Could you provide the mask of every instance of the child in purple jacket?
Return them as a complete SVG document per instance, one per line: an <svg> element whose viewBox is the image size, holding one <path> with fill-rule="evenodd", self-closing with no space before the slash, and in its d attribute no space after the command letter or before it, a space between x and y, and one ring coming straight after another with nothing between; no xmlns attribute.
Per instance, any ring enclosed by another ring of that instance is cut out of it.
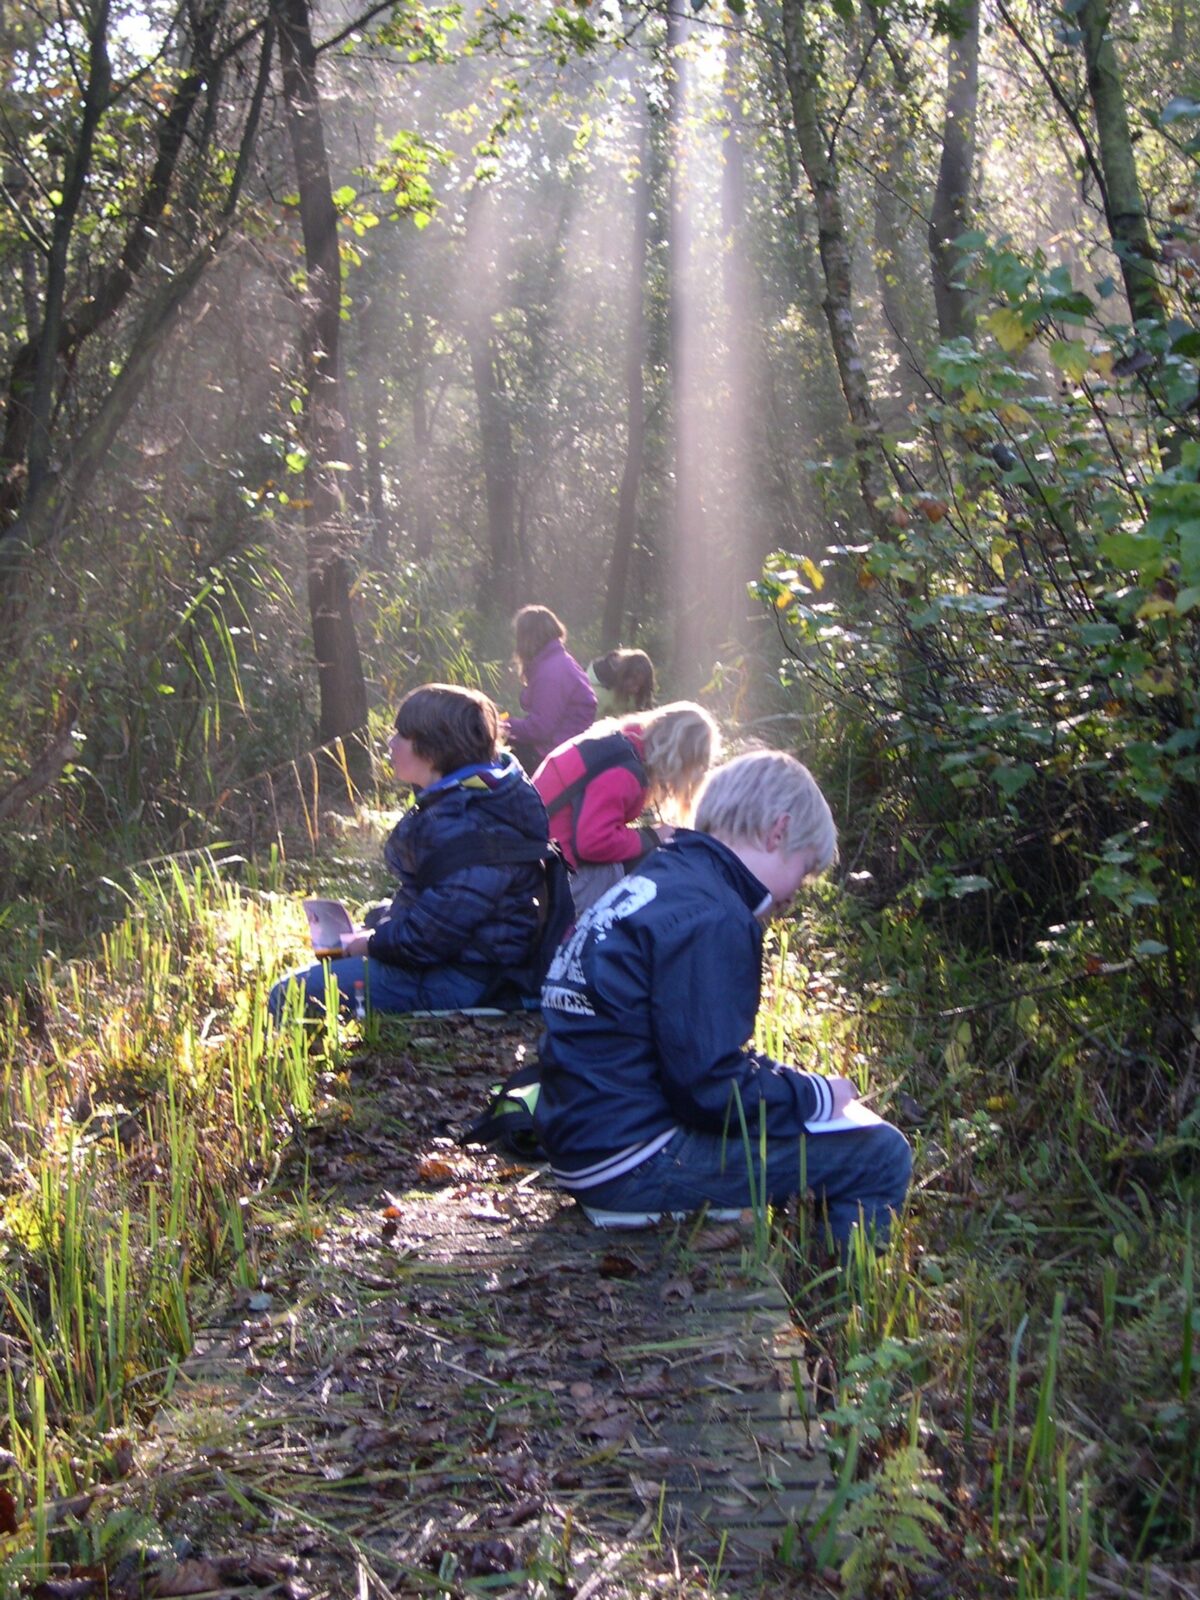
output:
<svg viewBox="0 0 1200 1600"><path fill-rule="evenodd" d="M590 727L596 715L596 696L584 670L565 647L566 629L558 617L546 607L531 604L518 611L514 619L516 661L525 684L519 697L525 715L508 720L506 732L509 747L530 772L551 750Z"/></svg>

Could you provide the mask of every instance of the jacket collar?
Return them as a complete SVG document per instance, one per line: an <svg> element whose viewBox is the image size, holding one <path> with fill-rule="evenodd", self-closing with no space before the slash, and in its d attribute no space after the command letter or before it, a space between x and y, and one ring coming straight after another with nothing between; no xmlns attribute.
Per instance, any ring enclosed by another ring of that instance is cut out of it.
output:
<svg viewBox="0 0 1200 1600"><path fill-rule="evenodd" d="M517 762L509 751L500 751L493 762L468 765L449 773L417 792L415 802L419 808L448 790L459 789L492 791L513 778L514 772L520 770Z"/></svg>
<svg viewBox="0 0 1200 1600"><path fill-rule="evenodd" d="M710 856L724 878L755 915L762 915L764 910L770 906L771 898L769 890L742 862L730 848L711 836L688 829L678 829L671 844L664 847L668 851L676 849L688 857Z"/></svg>

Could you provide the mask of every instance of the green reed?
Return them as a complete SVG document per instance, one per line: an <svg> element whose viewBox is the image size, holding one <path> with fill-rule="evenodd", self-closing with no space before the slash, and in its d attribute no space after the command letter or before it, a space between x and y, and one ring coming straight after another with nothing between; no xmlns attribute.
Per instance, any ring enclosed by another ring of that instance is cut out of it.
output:
<svg viewBox="0 0 1200 1600"><path fill-rule="evenodd" d="M73 1492L95 1469L104 1436L167 1390L191 1345L194 1293L212 1274L228 1271L241 1283L254 1273L241 1222L249 1169L269 1172L294 1128L317 1107L315 1044L327 1052L339 1042L336 1030L312 1030L294 1006L276 1029L267 1018L268 976L285 938L283 919L295 909L266 890L239 888L210 857L164 863L124 887L128 915L101 938L95 960L60 965L47 958L37 974L38 1026L32 1030L15 1002L0 1002L0 1140L21 1164L24 1180L0 1197L0 1227L10 1246L0 1258L0 1304L15 1343L5 1376L0 1443L17 1461L22 1485L19 1534L0 1556L0 1585L19 1573L44 1573L53 1539L46 1513L49 1496ZM278 860L259 879L278 887Z"/></svg>

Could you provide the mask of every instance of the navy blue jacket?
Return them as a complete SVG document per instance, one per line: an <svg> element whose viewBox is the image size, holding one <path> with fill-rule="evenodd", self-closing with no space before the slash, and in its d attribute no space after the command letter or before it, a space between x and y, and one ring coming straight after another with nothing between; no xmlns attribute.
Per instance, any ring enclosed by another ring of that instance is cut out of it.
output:
<svg viewBox="0 0 1200 1600"><path fill-rule="evenodd" d="M673 843L655 852L589 910L555 957L542 991L541 1087L536 1122L556 1175L570 1187L570 1176L682 1127L740 1136L735 1087L752 1137L757 1138L761 1105L770 1136L800 1135L808 1122L830 1117L833 1099L825 1078L792 1069L747 1048L759 1006L763 931L756 914L769 893L733 852L710 836L679 830Z"/></svg>
<svg viewBox="0 0 1200 1600"><path fill-rule="evenodd" d="M465 768L418 793L415 803L398 822L385 844L384 858L401 883L385 917L375 928L367 948L369 956L393 965L518 967L530 960L539 932L537 899L544 877L538 863L463 866L422 890L416 884L421 864L459 838L476 839L487 832L501 839L531 840L548 845L548 820L540 797L514 758L505 751L491 767Z"/></svg>

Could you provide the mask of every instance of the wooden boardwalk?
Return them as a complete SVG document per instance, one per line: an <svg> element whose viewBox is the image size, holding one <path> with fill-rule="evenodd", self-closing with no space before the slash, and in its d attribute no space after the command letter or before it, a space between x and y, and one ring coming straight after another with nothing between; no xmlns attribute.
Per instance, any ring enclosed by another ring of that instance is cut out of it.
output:
<svg viewBox="0 0 1200 1600"><path fill-rule="evenodd" d="M391 1187L387 1093L367 1129L330 1143L334 1199L289 1251L271 1234L250 1243L262 1289L240 1292L201 1337L158 1424L164 1522L202 1551L239 1552L261 1572L287 1572L299 1595L408 1596L466 1592L545 1593L552 1589L589 1600L657 1594L808 1595L803 1529L822 1509L833 1485L819 1427L812 1420L804 1353L771 1272L755 1263L753 1229L721 1224L630 1233L600 1233L541 1176L435 1138L424 1143L415 1182Z"/></svg>

